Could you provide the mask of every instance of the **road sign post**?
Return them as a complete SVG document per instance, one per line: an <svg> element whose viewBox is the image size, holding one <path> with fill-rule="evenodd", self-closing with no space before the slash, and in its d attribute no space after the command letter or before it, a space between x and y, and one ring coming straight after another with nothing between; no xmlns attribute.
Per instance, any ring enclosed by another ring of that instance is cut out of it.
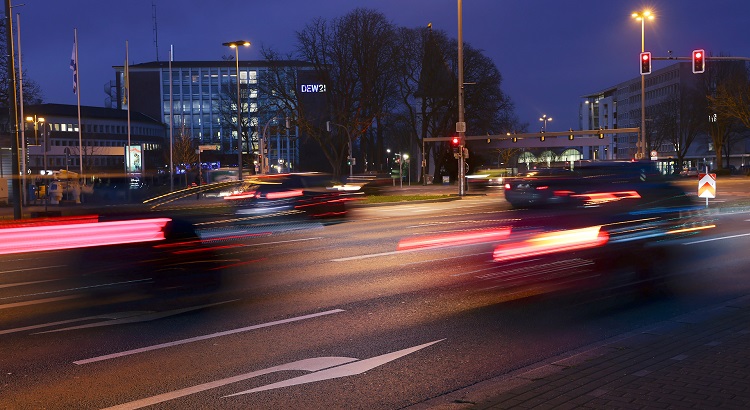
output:
<svg viewBox="0 0 750 410"><path fill-rule="evenodd" d="M708 198L715 198L716 194L716 174L707 174L699 173L698 196L702 198L706 198L706 207L708 207Z"/></svg>

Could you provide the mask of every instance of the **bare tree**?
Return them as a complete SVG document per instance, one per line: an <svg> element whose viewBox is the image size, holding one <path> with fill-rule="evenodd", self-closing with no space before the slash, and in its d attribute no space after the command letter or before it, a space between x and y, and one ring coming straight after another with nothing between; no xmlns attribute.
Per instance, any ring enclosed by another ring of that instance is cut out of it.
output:
<svg viewBox="0 0 750 410"><path fill-rule="evenodd" d="M386 80L389 70L388 64L393 43L393 27L380 12L359 8L340 18L327 21L319 17L297 34L299 54L313 65L327 87L331 119L335 125L330 132L314 128L315 124L311 121L302 121L307 135L318 143L331 166L335 177L340 176L349 146L349 136L352 144L359 142L361 136L372 126L373 122L384 114L385 88L381 82Z"/></svg>
<svg viewBox="0 0 750 410"><path fill-rule="evenodd" d="M400 29L398 37L399 57L396 74L400 101L399 112L410 124L417 143L428 137L447 137L455 133L455 124L458 118L457 61L457 42L449 39L444 32L427 27L419 29ZM468 45L464 45L464 71L466 84L464 105L467 128L472 134L503 133L522 128L513 112L513 103L501 90L502 77L493 62L480 51ZM452 153L446 144L434 145L435 151L430 154L433 144L424 144L427 157L435 157L435 180L445 171L452 173L456 171ZM477 154L488 154L491 147L473 143L470 147Z"/></svg>
<svg viewBox="0 0 750 410"><path fill-rule="evenodd" d="M670 96L653 111L654 121L654 127L656 134L662 137L658 145L654 144L648 144L656 149L663 143L667 143L675 151L676 161L675 174L681 169L688 151L700 133L706 131L707 102L704 92L692 86Z"/></svg>
<svg viewBox="0 0 750 410"><path fill-rule="evenodd" d="M736 117L743 114L742 104L746 97L740 92L734 91L747 89L748 79L748 72L745 63L733 61L719 61L711 65L707 71L705 86L708 91L707 96L709 104L708 129L716 155L715 161L717 169L723 169L723 154L725 149L730 149L732 145L732 136L739 131L738 125L750 120Z"/></svg>
<svg viewBox="0 0 750 410"><path fill-rule="evenodd" d="M189 185L188 177L189 171L192 171L194 166L198 165L198 156L196 152L197 147L195 142L190 135L190 129L183 124L176 135L174 137L173 150L173 161L175 162L175 166L184 170L184 177L185 186Z"/></svg>
<svg viewBox="0 0 750 410"><path fill-rule="evenodd" d="M719 112L728 117L731 117L741 121L746 128L750 128L750 72L748 66L743 63L744 69L737 67L732 71L730 80L717 84L714 94L709 96L711 107L715 112Z"/></svg>
<svg viewBox="0 0 750 410"><path fill-rule="evenodd" d="M42 92L38 84L28 77L24 69L23 82L23 94L24 104L35 105L42 103ZM0 71L0 105L7 107L10 106L9 90L12 89L9 87L11 79L8 76L8 72L4 69ZM7 45L5 41L0 41L0 65L7 68L9 55L7 49ZM0 34L5 38L7 18L0 19Z"/></svg>

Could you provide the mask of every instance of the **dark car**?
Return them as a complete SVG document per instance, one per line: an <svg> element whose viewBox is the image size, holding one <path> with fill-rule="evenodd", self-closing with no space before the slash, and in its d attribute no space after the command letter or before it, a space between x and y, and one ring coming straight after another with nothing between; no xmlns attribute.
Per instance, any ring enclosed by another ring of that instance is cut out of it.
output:
<svg viewBox="0 0 750 410"><path fill-rule="evenodd" d="M571 199L557 192L549 187L565 184L557 179L568 181L575 176L570 170L562 168L542 168L519 173L516 177L506 179L504 186L506 200L514 207L523 207L549 205L567 202Z"/></svg>
<svg viewBox="0 0 750 410"><path fill-rule="evenodd" d="M605 204L626 207L639 207L668 206L685 204L689 202L684 191L670 183L661 173L653 162L647 161L580 161L573 164L575 169L540 172L535 174L529 173L524 176L507 182L505 186L505 198L515 208L541 207L548 206L562 207L599 206Z"/></svg>
<svg viewBox="0 0 750 410"><path fill-rule="evenodd" d="M347 212L347 202L356 199L359 191L348 191L345 185L336 184L330 175L317 173L265 175L246 180L238 193L224 197L228 204L233 206L237 215L257 216L283 216L298 215L313 218L343 217Z"/></svg>
<svg viewBox="0 0 750 410"><path fill-rule="evenodd" d="M501 271L497 276L507 285L579 288L593 286L594 290L636 286L649 290L669 272L667 265L682 248L670 245L678 238L699 234L714 226L710 216L683 191L661 175L654 163L629 161L593 161L574 163L574 170L561 175L545 177L526 176L506 185L506 197L513 206L526 209L519 210L510 227L510 234L494 251L493 258Z"/></svg>
<svg viewBox="0 0 750 410"><path fill-rule="evenodd" d="M236 259L228 262L211 242L202 240L191 222L165 217L142 217L121 218L112 216L83 215L19 220L0 224L0 257L5 264L25 259L52 260L60 268L54 270L45 291L79 302L67 305L63 308L103 306L125 303L151 308L156 305L162 306L196 302L207 302L218 296L222 290L224 266L236 263ZM13 299L22 300L29 295L17 294ZM14 255L23 255L20 259Z"/></svg>

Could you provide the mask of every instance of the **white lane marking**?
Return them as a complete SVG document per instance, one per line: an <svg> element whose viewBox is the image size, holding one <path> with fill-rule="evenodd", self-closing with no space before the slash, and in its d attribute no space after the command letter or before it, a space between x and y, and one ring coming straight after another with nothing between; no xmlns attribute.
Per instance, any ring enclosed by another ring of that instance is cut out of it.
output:
<svg viewBox="0 0 750 410"><path fill-rule="evenodd" d="M38 299L29 301L12 303L0 305L0 309L4 309L20 307L38 304L48 303L66 300L72 299L80 297L79 295L73 295L69 296L54 297L43 299Z"/></svg>
<svg viewBox="0 0 750 410"><path fill-rule="evenodd" d="M115 410L136 409L197 393L230 384L271 373L282 371L315 371L359 360L355 358L337 357L319 357L315 358L306 359L248 373L198 385L162 394L110 407L103 410Z"/></svg>
<svg viewBox="0 0 750 410"><path fill-rule="evenodd" d="M160 312L143 312L139 315L132 315L124 317L118 317L108 321L104 322L91 323L83 325L75 326L41 332L37 334L58 332L81 329L117 325L131 323L145 322L159 319L205 308L219 305L236 301L237 299L231 300L196 306Z"/></svg>
<svg viewBox="0 0 750 410"><path fill-rule="evenodd" d="M306 241L311 241L321 239L323 239L323 237L312 237L308 238L304 238L288 240L278 241L267 242L256 244L247 244L242 246L249 247L256 247L263 246L280 244L291 243Z"/></svg>
<svg viewBox="0 0 750 410"><path fill-rule="evenodd" d="M17 269L7 270L0 271L0 274L23 272L37 270L51 269L65 267L68 265L51 265L49 266L43 266L28 268Z"/></svg>
<svg viewBox="0 0 750 410"><path fill-rule="evenodd" d="M446 339L441 339L432 342L386 354L383 355L361 360L315 372L311 374L305 375L236 393L223 397L229 397L286 387L348 376L357 375L422 349Z"/></svg>
<svg viewBox="0 0 750 410"><path fill-rule="evenodd" d="M308 371L314 373L298 377L229 395L223 397L228 397L247 394L255 392L337 378L360 374L444 340L440 339L432 342L363 360L347 357L320 357L305 359L260 370L190 387L110 407L103 410L114 410L137 409L193 394L275 372L286 371Z"/></svg>
<svg viewBox="0 0 750 410"><path fill-rule="evenodd" d="M398 254L410 253L422 251L426 251L447 248L445 247L450 247L454 248L468 246L474 246L477 244L467 244L465 245L433 247L409 249L403 250L393 251L371 254L367 254L348 257L333 259L330 260L333 262L342 262L387 256ZM445 259L464 258L468 256L475 256L484 254L488 252L480 252L482 253L465 254L459 255L461 256L442 258ZM406 263L403 265L431 262L438 260L436 259L432 259L428 261L421 261L410 263Z"/></svg>
<svg viewBox="0 0 750 410"><path fill-rule="evenodd" d="M269 368L239 375L174 391L121 404L116 406L108 407L103 410L115 410L138 409L171 400L234 383L271 373L289 370L299 370L312 372L347 363L358 360L350 357L314 357L310 359L306 359Z"/></svg>
<svg viewBox="0 0 750 410"><path fill-rule="evenodd" d="M388 256L406 252L411 252L415 250L407 250L405 251L393 251L374 254L368 254L349 257L333 259L330 261L337 262L343 262L347 261L364 259L384 256Z"/></svg>
<svg viewBox="0 0 750 410"><path fill-rule="evenodd" d="M19 282L1 285L0 284L0 289L5 288L20 286L30 285L56 281L61 279L50 279L48 280L33 281L27 282Z"/></svg>
<svg viewBox="0 0 750 410"><path fill-rule="evenodd" d="M20 332L28 330L32 330L66 324L91 320L99 320L103 319L112 320L120 319L126 317L141 315L152 312L144 311L133 311L131 312L123 312L111 314L99 315L66 320L62 321L52 322L18 328L4 330L0 330L0 335L5 334Z"/></svg>
<svg viewBox="0 0 750 410"><path fill-rule="evenodd" d="M327 311L306 315L245 327L206 335L159 344L136 349L75 361L74 364L81 365L117 358L179 345L210 339L263 328L283 324L309 319L336 313L345 312L341 309L335 309Z"/></svg>
<svg viewBox="0 0 750 410"><path fill-rule="evenodd" d="M721 240L730 239L741 237L750 236L750 232L746 234L740 234L721 237L716 238L712 238L683 243L683 245L690 245L703 243Z"/></svg>
<svg viewBox="0 0 750 410"><path fill-rule="evenodd" d="M145 278L147 279L128 280L130 281L113 282L101 284L85 286L73 288L63 289L51 291L29 294L19 295L8 297L0 298L0 300L20 298L21 297L25 297L47 295L67 292L74 291L78 291L88 289L93 289L117 285L130 284L148 281L152 278Z"/></svg>

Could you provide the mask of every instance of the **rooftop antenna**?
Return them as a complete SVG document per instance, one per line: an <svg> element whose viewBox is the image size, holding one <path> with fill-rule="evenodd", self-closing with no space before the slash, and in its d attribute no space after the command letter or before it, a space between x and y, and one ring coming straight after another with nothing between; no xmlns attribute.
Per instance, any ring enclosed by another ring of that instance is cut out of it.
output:
<svg viewBox="0 0 750 410"><path fill-rule="evenodd" d="M156 14L156 5L154 1L152 1L152 12L153 26L154 44L156 52L156 61L159 62L158 41L157 19Z"/></svg>

